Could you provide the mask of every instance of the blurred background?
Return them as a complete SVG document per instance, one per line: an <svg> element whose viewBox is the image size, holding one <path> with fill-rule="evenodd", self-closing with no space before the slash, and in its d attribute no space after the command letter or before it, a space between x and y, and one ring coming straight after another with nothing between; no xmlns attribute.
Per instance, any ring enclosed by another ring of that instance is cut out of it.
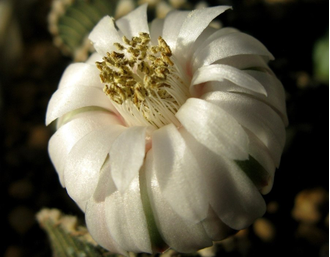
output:
<svg viewBox="0 0 330 257"><path fill-rule="evenodd" d="M269 64L285 86L287 97L287 108L290 124L287 129L287 143L280 167L276 174L273 190L265 197L268 207L265 216L256 221L251 227L217 245L216 252L218 256L279 256L283 254L291 256L329 256L329 201L328 197L329 185L329 34L329 0L211 0L202 2L191 0L151 0L138 2L150 2L150 16L164 16L168 10L174 8L185 9L203 6L232 5L234 11L227 11L216 20L224 26L233 26L259 39L277 59ZM66 12L78 2L83 5L94 0L59 1L45 0L0 0L0 126L2 153L0 157L0 185L1 195L0 207L2 239L0 245L0 255L5 257L36 256L53 256L46 234L36 221L35 214L44 207L57 208L66 213L83 218L82 214L60 185L57 175L50 161L47 151L47 142L54 131L52 127L45 127L44 123L47 104L57 85L66 66L72 62L82 60L88 55L89 47L82 32L71 40L61 28L68 26L65 15L73 15L74 11ZM124 0L119 3L114 0L108 0L107 8L101 9L107 14L119 16L138 4L132 0ZM91 29L86 22L84 32Z"/></svg>

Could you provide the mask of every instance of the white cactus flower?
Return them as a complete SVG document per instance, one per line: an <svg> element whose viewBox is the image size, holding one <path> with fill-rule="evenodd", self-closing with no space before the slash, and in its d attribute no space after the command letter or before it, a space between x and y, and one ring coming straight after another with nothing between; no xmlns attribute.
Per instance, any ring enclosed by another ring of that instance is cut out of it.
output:
<svg viewBox="0 0 330 257"><path fill-rule="evenodd" d="M47 125L57 120L57 130L49 142L50 157L59 175L60 181L73 199L85 213L87 226L94 239L102 246L111 251L125 254L129 251L150 253L171 248L183 253L196 251L228 236L232 230L244 229L265 212L265 204L262 195L271 189L275 170L279 165L285 141L285 127L287 123L284 89L266 63L274 57L258 40L233 28L214 29L208 26L210 21L231 7L223 6L188 11L172 11L163 19L155 19L149 27L146 13L147 5L143 5L116 21L110 17L105 17L98 23L89 36L97 52L85 62L71 64L64 73L57 90L49 102L46 121Z"/></svg>

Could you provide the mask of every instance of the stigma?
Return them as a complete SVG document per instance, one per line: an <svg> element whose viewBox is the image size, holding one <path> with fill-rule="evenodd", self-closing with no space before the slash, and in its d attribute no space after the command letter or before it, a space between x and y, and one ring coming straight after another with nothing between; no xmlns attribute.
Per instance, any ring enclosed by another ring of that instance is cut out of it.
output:
<svg viewBox="0 0 330 257"><path fill-rule="evenodd" d="M158 45L152 45L149 34L140 32L138 37L134 37L130 40L123 36L122 41L114 44L117 50L110 53L103 57L103 62L96 62L96 66L100 71L100 76L101 82L105 84L103 91L110 99L117 110L124 119L128 126L145 125L151 125L158 128L170 123L180 127L180 124L175 115L176 113L189 96L189 90L181 70L175 59L169 46L162 37L158 37Z"/></svg>

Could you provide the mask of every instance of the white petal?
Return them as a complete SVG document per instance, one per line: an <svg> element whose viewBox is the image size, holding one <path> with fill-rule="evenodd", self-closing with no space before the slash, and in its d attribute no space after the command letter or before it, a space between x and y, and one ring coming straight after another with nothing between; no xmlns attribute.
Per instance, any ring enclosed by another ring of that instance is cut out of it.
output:
<svg viewBox="0 0 330 257"><path fill-rule="evenodd" d="M263 101L264 101L276 110L281 117L286 127L288 124L288 118L286 112L286 104L285 93L284 88L282 84L275 76L268 73L252 70L246 70L246 73L252 76L262 84L265 88L267 92L268 97L259 96L258 98Z"/></svg>
<svg viewBox="0 0 330 257"><path fill-rule="evenodd" d="M223 166L218 166L220 172L216 174L212 172L213 178L210 174L206 175L208 178L209 186L215 190L214 195L222 195L218 199L214 198L211 204L221 220L229 226L238 230L245 228L254 222L256 218L260 217L265 213L266 207L265 203L257 188L256 188L252 182L240 168L234 163L230 161L223 161ZM221 162L220 158L218 162Z"/></svg>
<svg viewBox="0 0 330 257"><path fill-rule="evenodd" d="M149 33L149 30L147 18L147 4L143 4L125 16L121 18L116 21L116 24L120 30L128 39L130 39L134 36L139 36L139 32L144 32ZM117 41L120 42L122 41Z"/></svg>
<svg viewBox="0 0 330 257"><path fill-rule="evenodd" d="M257 218L262 216L265 211L265 203L261 195L258 190L247 176L238 166L235 162L212 152L206 147L199 143L188 133L182 133L186 141L194 155L197 162L204 168L203 171L204 177L208 186L208 197L210 204L217 215L223 222L232 228L237 230L242 229L248 226Z"/></svg>
<svg viewBox="0 0 330 257"><path fill-rule="evenodd" d="M246 34L239 32L234 33L229 33L222 36L211 42L206 46L198 51L193 55L193 71L204 65L208 65L213 63L218 60L232 56L241 55L259 55L267 57L270 59L274 58L265 47L265 46L256 39Z"/></svg>
<svg viewBox="0 0 330 257"><path fill-rule="evenodd" d="M179 132L173 124L171 124L154 131L152 139L152 148L154 159L154 167L161 192L174 211L178 213L181 217L196 223L206 218L208 206L207 198L205 194L207 188L200 169L201 168L195 161L193 156Z"/></svg>
<svg viewBox="0 0 330 257"><path fill-rule="evenodd" d="M235 160L243 160L248 158L248 138L243 129L236 120L220 108L203 100L193 98L189 98L186 102L179 110L176 115L179 120L188 132L194 136L196 140L217 154L222 155Z"/></svg>
<svg viewBox="0 0 330 257"><path fill-rule="evenodd" d="M157 45L158 43L158 37L161 36L163 29L164 23L164 19L154 19L151 23L150 33L151 41L152 45Z"/></svg>
<svg viewBox="0 0 330 257"><path fill-rule="evenodd" d="M186 11L179 11L175 10L168 13L164 21L163 30L161 35L166 42L170 47L172 51L175 49L176 45L177 37L179 33L181 27L184 21L190 12Z"/></svg>
<svg viewBox="0 0 330 257"><path fill-rule="evenodd" d="M76 87L89 86L98 87L102 89L103 85L100 80L100 76L99 75L100 73L95 64L79 63L75 63L68 66L63 74L59 84L59 88L70 87Z"/></svg>
<svg viewBox="0 0 330 257"><path fill-rule="evenodd" d="M225 11L231 8L230 6L217 6L215 7L198 9L191 11L185 20L184 20L177 38L176 48L174 49L174 53L181 52L183 51L183 55L185 58L190 55L192 46L195 41L200 35L213 19Z"/></svg>
<svg viewBox="0 0 330 257"><path fill-rule="evenodd" d="M152 252L150 238L146 219L141 200L141 196L139 184L139 176L137 175L133 180L129 187L123 194L118 191L106 197L105 203L107 227L115 241L125 250L135 252L145 252L150 253Z"/></svg>
<svg viewBox="0 0 330 257"><path fill-rule="evenodd" d="M273 74L267 63L268 60L262 56L256 55L235 55L237 56L232 56L216 61L215 64L222 64L235 67L236 68L242 70L247 70L247 69L263 71L270 73L268 74Z"/></svg>
<svg viewBox="0 0 330 257"><path fill-rule="evenodd" d="M247 130L246 131L247 135L248 133L250 143L249 144L249 152L252 157L258 161L261 165L268 173L269 177L268 176L268 181L265 182L267 183L261 190L261 194L265 194L269 193L272 188L274 179L275 171L276 167L274 162L269 151L265 145L251 132Z"/></svg>
<svg viewBox="0 0 330 257"><path fill-rule="evenodd" d="M108 229L106 225L105 206L105 201L97 202L92 198L88 201L86 209L85 218L88 230L94 240L100 245L108 250L112 252L123 254L124 256L128 256L128 253L121 248L114 240L111 236Z"/></svg>
<svg viewBox="0 0 330 257"><path fill-rule="evenodd" d="M259 100L264 102L275 110L282 119L285 126L289 125L288 124L288 118L286 112L285 94L284 89L280 81L272 74L268 72L264 72L255 70L245 70L244 72L249 75L256 79L259 83L263 85L267 93L267 96L257 93L246 88L240 87L233 83L229 81L215 82L216 81L207 82L204 84L195 85L192 89L194 94L199 97L204 94L215 91L231 92L236 93L243 93L251 96Z"/></svg>
<svg viewBox="0 0 330 257"><path fill-rule="evenodd" d="M234 28L229 27L225 27L223 28L212 31L214 32L211 34L201 42L200 43L196 49L196 51L194 51L194 55L195 55L204 48L211 43L211 42L220 38L231 33L236 33L240 31Z"/></svg>
<svg viewBox="0 0 330 257"><path fill-rule="evenodd" d="M232 117L240 124L244 127L248 129L258 137L265 145L268 148L275 163L278 167L285 141L285 130L283 122L276 112L264 103L255 99L242 94L229 93L217 91L202 96L202 98L216 105L222 109Z"/></svg>
<svg viewBox="0 0 330 257"><path fill-rule="evenodd" d="M239 86L264 95L268 95L263 85L256 79L245 72L230 66L218 64L203 66L197 70L194 74L190 87L190 91L192 95L196 95L196 91L194 86L209 81L219 81L228 80Z"/></svg>
<svg viewBox="0 0 330 257"><path fill-rule="evenodd" d="M222 240L235 233L236 231L232 229L225 224L221 220L210 206L207 218L201 222L207 234L213 242L214 241L218 241Z"/></svg>
<svg viewBox="0 0 330 257"><path fill-rule="evenodd" d="M84 63L90 64L95 66L95 62L101 62L103 57L103 55L102 57L99 53L95 52L86 60L86 62Z"/></svg>
<svg viewBox="0 0 330 257"><path fill-rule="evenodd" d="M97 185L94 192L93 197L92 197L95 201L100 202L104 201L107 196L117 191L117 189L111 176L111 169L109 159L108 157L101 169Z"/></svg>
<svg viewBox="0 0 330 257"><path fill-rule="evenodd" d="M112 125L98 130L94 130L85 136L75 144L66 159L64 174L64 179L67 190L70 196L77 202L89 199L93 194L97 185L101 168L104 164L113 142L118 136L126 130L125 127L118 125Z"/></svg>
<svg viewBox="0 0 330 257"><path fill-rule="evenodd" d="M204 29L204 30L199 36L196 40L193 45L193 47L191 51L194 53L206 40L208 38L214 33L217 31L220 31L217 29L209 26Z"/></svg>
<svg viewBox="0 0 330 257"><path fill-rule="evenodd" d="M109 17L110 16L105 16L94 28L91 33L90 32L89 38L92 42L94 47L98 53L102 56L106 56L107 52L110 52L116 50L116 49L113 44L117 42L122 42L122 39L120 35L115 27L114 23L113 18Z"/></svg>
<svg viewBox="0 0 330 257"><path fill-rule="evenodd" d="M147 127L139 126L135 126L128 129L117 138L112 145L110 152L110 156L111 174L114 181L119 191L124 192L127 188L131 182L133 178L137 175L143 163L144 158L145 154L146 140L146 133Z"/></svg>
<svg viewBox="0 0 330 257"><path fill-rule="evenodd" d="M90 132L112 124L119 124L117 117L112 114L106 112L100 111L95 111L91 112L78 114L73 120L59 128L49 141L48 149L50 157L59 175L60 181L63 187L65 186L64 181L64 168L65 160L67 156L72 148L79 140Z"/></svg>
<svg viewBox="0 0 330 257"><path fill-rule="evenodd" d="M58 89L52 96L50 100L47 108L46 121L46 125L48 125L53 121L58 118L72 111L85 107L100 107L105 109L116 113L116 111L110 100L108 98L103 92L100 88L91 86L83 86L79 87L63 87Z"/></svg>
<svg viewBox="0 0 330 257"><path fill-rule="evenodd" d="M188 253L193 252L205 247L211 246L212 242L207 235L202 225L199 223L188 221L180 216L172 209L170 205L164 197L160 189L158 180L153 167L153 152L149 151L147 155L145 173L142 172L141 179L146 179L146 182L151 205L158 229L165 242L173 249L179 252Z"/></svg>

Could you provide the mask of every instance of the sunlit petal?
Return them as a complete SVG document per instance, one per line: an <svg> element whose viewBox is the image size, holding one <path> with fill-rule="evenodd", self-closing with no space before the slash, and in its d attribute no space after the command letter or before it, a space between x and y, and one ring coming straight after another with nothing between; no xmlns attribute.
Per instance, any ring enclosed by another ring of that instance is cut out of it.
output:
<svg viewBox="0 0 330 257"><path fill-rule="evenodd" d="M226 58L230 56L243 55L257 55L264 56L271 60L274 58L270 52L256 39L246 34L239 32L234 33L229 33L222 36L211 42L203 48L200 48L197 52L193 54L192 63L193 71L197 70L200 66L211 64L221 59Z"/></svg>
<svg viewBox="0 0 330 257"><path fill-rule="evenodd" d="M98 242L98 244L107 249L113 249L114 252L117 252L126 256L128 253L124 250L115 242L106 226L105 201L100 202L96 202L92 197L87 204L85 216L86 223L90 233L94 240Z"/></svg>
<svg viewBox="0 0 330 257"><path fill-rule="evenodd" d="M174 249L180 252L192 252L205 247L211 246L212 242L207 235L203 227L200 223L193 222L181 217L172 209L170 205L164 197L160 189L159 182L153 168L153 154L150 150L147 155L146 166L146 180L150 201L158 229L165 242ZM178 236L172 236L174 235L180 235Z"/></svg>
<svg viewBox="0 0 330 257"><path fill-rule="evenodd" d="M152 252L150 238L147 225L146 217L142 206L138 175L133 180L128 189L123 193L117 191L106 197L105 202L106 221L107 227L115 241L120 245L122 249L126 249L127 251L138 252L145 252L150 253Z"/></svg>
<svg viewBox="0 0 330 257"><path fill-rule="evenodd" d="M151 41L153 45L157 45L158 41L158 37L161 35L159 33L163 31L164 21L163 19L155 19L151 22L150 31Z"/></svg>
<svg viewBox="0 0 330 257"><path fill-rule="evenodd" d="M182 25L189 13L188 11L180 11L174 10L167 14L165 21L164 19L164 21L163 30L161 35L167 43L171 48L171 49L175 49L176 45L177 37L180 31Z"/></svg>
<svg viewBox="0 0 330 257"><path fill-rule="evenodd" d="M178 130L171 124L160 129L154 132L152 140L153 140L153 145L152 149L154 158L154 168L162 194L173 210L179 214L179 215L197 223L205 218L207 214L207 209L208 203L205 194L207 186L204 181L203 176L198 165Z"/></svg>
<svg viewBox="0 0 330 257"><path fill-rule="evenodd" d="M147 19L147 4L144 4L139 7L125 16L121 18L116 21L116 24L122 33L129 39L130 39L134 36L138 36L140 32L144 32L149 33L149 29ZM122 41L118 41L116 42L120 42Z"/></svg>
<svg viewBox="0 0 330 257"><path fill-rule="evenodd" d="M59 88L70 87L79 87L92 85L96 87L96 86L102 89L103 85L100 80L99 74L99 70L96 68L95 63L91 64L83 63L75 63L70 65L69 65L63 74L59 85Z"/></svg>
<svg viewBox="0 0 330 257"><path fill-rule="evenodd" d="M73 120L59 128L59 129L51 138L49 142L48 149L51 159L59 175L60 181L63 187L65 186L64 181L64 167L65 163L64 161L74 145L83 137L92 131L97 130L103 127L108 126L115 124L119 124L117 117L112 114L102 111L94 111L92 112L77 114Z"/></svg>
<svg viewBox="0 0 330 257"><path fill-rule="evenodd" d="M203 66L196 71L192 80L190 90L194 96L194 86L209 81L221 81L226 80L230 81L239 86L264 95L268 95L263 85L256 79L245 72L230 66L218 64Z"/></svg>
<svg viewBox="0 0 330 257"><path fill-rule="evenodd" d="M225 11L231 8L230 6L216 6L216 7L197 9L191 12L186 18L183 23L181 27L177 38L176 47L174 53L181 53L185 58L190 55L192 46L196 40L213 19Z"/></svg>
<svg viewBox="0 0 330 257"><path fill-rule="evenodd" d="M269 150L274 161L277 167L279 165L281 154L283 150L285 141L285 129L281 119L270 107L263 103L254 99L241 94L228 93L217 91L204 95L202 98L210 102L215 104L236 120L239 124L248 129L258 137L265 145Z"/></svg>
<svg viewBox="0 0 330 257"><path fill-rule="evenodd" d="M131 182L134 177L136 177L142 165L145 154L146 137L146 133L147 127L139 126L141 127L132 127L128 129L117 138L113 143L111 147L110 154L111 175L116 185L120 192L124 192Z"/></svg>
<svg viewBox="0 0 330 257"><path fill-rule="evenodd" d="M274 76L268 73L258 71L254 70L246 70L246 73L252 76L262 84L265 88L267 92L267 98L262 96L258 96L259 99L267 103L276 110L281 117L283 121L286 126L288 125L288 118L286 113L285 92L283 86L279 80Z"/></svg>
<svg viewBox="0 0 330 257"><path fill-rule="evenodd" d="M80 108L89 107L98 107L106 109L104 110L112 111L116 112L112 104L100 88L92 86L87 86L83 87L66 87L58 89L53 95L49 102L47 110L46 123L47 125L56 119L70 112Z"/></svg>
<svg viewBox="0 0 330 257"><path fill-rule="evenodd" d="M248 137L239 123L226 112L214 105L200 99L190 98L176 114L179 120L185 128L189 132L196 138L196 140L214 152L232 159L240 160L248 158Z"/></svg>
<svg viewBox="0 0 330 257"><path fill-rule="evenodd" d="M265 194L269 193L273 185L273 183L275 172L276 167L268 148L251 132L247 130L246 131L247 135L248 133L249 139L249 152L252 157L261 164L268 173L268 177L265 185L262 185L261 191L264 195Z"/></svg>
<svg viewBox="0 0 330 257"><path fill-rule="evenodd" d="M83 201L88 199L92 196L97 185L101 169L108 155L113 142L126 128L119 125L112 125L112 126L103 128L98 130L94 130L86 135L73 146L65 161L66 161L64 171L64 179L67 190L70 196L77 201Z"/></svg>
<svg viewBox="0 0 330 257"><path fill-rule="evenodd" d="M116 28L115 27L114 22L112 17L106 16L96 25L92 31L89 36L89 38L93 44L93 45L96 50L100 55L105 56L107 52L111 52L111 50L115 50L115 47L112 45L117 42L121 42L121 37Z"/></svg>
<svg viewBox="0 0 330 257"><path fill-rule="evenodd" d="M253 183L233 160L220 156L210 151L209 149L193 139L189 133L182 131L186 141L200 166L203 167L203 171L204 177L208 186L207 194L211 207L220 219L226 224L232 228L238 230L248 226L258 217L260 217L265 211L265 203L258 190L253 184Z"/></svg>

